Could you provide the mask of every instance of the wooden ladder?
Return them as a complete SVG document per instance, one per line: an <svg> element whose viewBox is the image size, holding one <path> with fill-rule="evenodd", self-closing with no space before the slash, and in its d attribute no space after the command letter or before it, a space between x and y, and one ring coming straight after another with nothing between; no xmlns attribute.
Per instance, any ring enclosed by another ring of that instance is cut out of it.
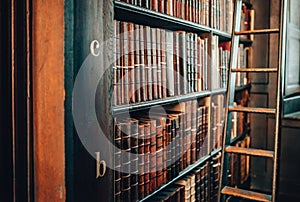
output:
<svg viewBox="0 0 300 202"><path fill-rule="evenodd" d="M286 30L285 15L286 17L286 0L281 0L280 19L280 29L268 29L260 30L240 31L240 24L242 5L242 0L235 0L234 13L234 20L231 45L230 64L228 78L226 105L225 124L224 128L222 149L221 168L221 172L219 184L219 188L218 201L225 201L230 196L243 198L258 201L270 201L274 202L276 200L278 169L279 136L280 130L282 89L281 84L282 67L284 66L284 59L285 48L283 40L285 40ZM272 191L271 195L228 186L226 184L228 176L229 158L232 153L237 154L270 158L273 160L273 168ZM232 118L232 112L244 112L248 113L271 114L275 115L274 147L274 151L251 148L245 148L230 146L231 140ZM234 107L234 101L236 77L236 72L249 72L262 73L277 72L277 83L276 108L265 108L243 107ZM241 35L264 34L271 34L275 33L279 34L279 43L278 68L254 68L250 67L246 68L237 68L239 37Z"/></svg>

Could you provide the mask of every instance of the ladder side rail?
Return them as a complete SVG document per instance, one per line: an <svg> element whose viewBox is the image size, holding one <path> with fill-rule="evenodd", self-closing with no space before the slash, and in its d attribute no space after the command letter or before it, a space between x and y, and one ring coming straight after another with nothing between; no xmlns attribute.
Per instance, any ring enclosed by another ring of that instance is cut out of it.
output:
<svg viewBox="0 0 300 202"><path fill-rule="evenodd" d="M286 46L285 42L286 38L286 16L287 4L286 0L281 0L280 9L280 24L279 45L278 66L277 80L277 84L276 113L275 117L276 121L275 126L274 149L273 175L272 190L272 202L275 202L277 197L278 180L279 174L279 144L281 133L281 128L282 106L283 92L282 81L283 69L285 66L285 50Z"/></svg>
<svg viewBox="0 0 300 202"><path fill-rule="evenodd" d="M228 82L227 87L226 103L225 110L226 112L225 117L225 121L223 130L222 147L221 170L220 176L222 177L219 182L219 188L218 201L225 201L226 197L225 195L221 196L221 191L224 186L223 183L227 181L227 173L226 174L223 172L227 172L228 169L229 154L225 154L225 147L230 144L231 131L232 125L232 113L228 113L229 105L233 105L235 90L235 85L236 75L230 70L236 68L237 64L239 36L234 33L240 30L240 24L242 5L242 0L235 0L234 9L234 13L232 35L230 54L230 61L227 79ZM224 164L224 161L228 163Z"/></svg>

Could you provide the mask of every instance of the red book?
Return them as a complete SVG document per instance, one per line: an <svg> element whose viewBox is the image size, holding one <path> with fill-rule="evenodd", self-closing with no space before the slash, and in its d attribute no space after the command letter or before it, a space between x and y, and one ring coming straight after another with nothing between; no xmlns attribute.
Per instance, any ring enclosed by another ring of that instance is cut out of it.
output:
<svg viewBox="0 0 300 202"><path fill-rule="evenodd" d="M141 102L141 94L140 87L141 89L140 80L140 72L141 68L140 59L140 34L139 32L140 26L136 24L134 26L134 77L135 75L134 81L134 85L135 101L138 102L136 103Z"/></svg>
<svg viewBox="0 0 300 202"><path fill-rule="evenodd" d="M135 24L131 23L126 24L128 25L128 73L129 97L129 102L131 103L135 103L135 77L134 73L135 73L134 69L135 65L134 60L134 25Z"/></svg>
<svg viewBox="0 0 300 202"><path fill-rule="evenodd" d="M141 101L146 101L146 95L147 91L146 84L147 86L146 80L146 76L145 59L145 37L144 39L145 26L142 26L141 24L140 28L139 33L140 31L140 47L139 51L140 59L140 87Z"/></svg>

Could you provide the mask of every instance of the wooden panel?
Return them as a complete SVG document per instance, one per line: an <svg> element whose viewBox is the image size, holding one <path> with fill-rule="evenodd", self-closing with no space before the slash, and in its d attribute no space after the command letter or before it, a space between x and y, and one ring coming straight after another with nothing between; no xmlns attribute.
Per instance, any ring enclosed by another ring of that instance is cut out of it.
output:
<svg viewBox="0 0 300 202"><path fill-rule="evenodd" d="M35 201L65 201L65 175L64 126L64 35L64 0L47 1L35 0L33 2L32 27L33 43L33 94L34 144Z"/></svg>
<svg viewBox="0 0 300 202"><path fill-rule="evenodd" d="M0 129L1 133L0 138L0 182L0 200L7 201L13 201L13 173L12 166L13 168L12 155L12 115L11 110L12 106L11 101L12 97L11 92L11 59L10 61L11 53L11 38L10 34L11 24L10 20L11 10L11 1L5 0L0 2L0 42L1 46L0 51L0 95L1 99L0 103Z"/></svg>
<svg viewBox="0 0 300 202"><path fill-rule="evenodd" d="M73 150L67 151L67 156L73 158L69 170L73 170L72 176L68 177L73 181L68 181L67 188L72 187L73 191L68 192L70 199L77 201L100 201L104 199L109 202L113 200L114 171L111 168L113 161L113 153L110 144L113 126L111 115L111 105L110 101L111 95L110 89L111 85L111 73L113 43L113 2L110 0L104 1L92 0L88 1L74 0L74 9L68 11L73 12L74 24L70 23L66 24L67 28L73 30L74 38L73 44L68 43L67 51L73 51L73 58L69 58L67 62L67 67L72 69L74 73L74 89L68 89L68 96L72 96L73 117L76 130L74 133L67 133L68 142L75 144ZM100 161L106 161L106 172L99 176L97 171L101 169L97 167ZM91 47L95 49L95 55L92 54ZM96 160L96 153L99 154L100 159ZM83 95L78 97L76 95ZM79 81L80 85L77 85Z"/></svg>
<svg viewBox="0 0 300 202"><path fill-rule="evenodd" d="M280 158L281 158L280 163L280 181L279 192L289 195L295 195L299 196L300 188L300 172L299 174L300 167L299 163L300 159L299 155L300 151L299 143L300 141L300 120L296 120L284 119L283 121L282 140ZM293 124L290 123L293 122Z"/></svg>

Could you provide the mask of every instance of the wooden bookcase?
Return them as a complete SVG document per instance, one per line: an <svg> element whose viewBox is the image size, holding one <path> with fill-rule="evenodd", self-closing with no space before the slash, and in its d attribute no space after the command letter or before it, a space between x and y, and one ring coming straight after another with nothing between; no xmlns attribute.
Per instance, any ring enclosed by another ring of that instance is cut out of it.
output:
<svg viewBox="0 0 300 202"><path fill-rule="evenodd" d="M217 38L218 43L230 42L231 34L219 30L148 9L136 6L120 1L83 1L77 0L75 1L66 1L65 8L65 57L66 69L65 73L66 99L66 167L67 197L68 201L95 201L99 200L116 201L116 188L115 183L118 173L114 169L115 155L116 119L133 118L138 119L142 113L147 113L155 108L169 110L172 105L172 110L180 108L180 104L195 100L198 106L206 106L208 110L207 141L207 153L188 165L150 193L138 200L143 201L151 200L180 179L192 173L204 165L208 165L208 178L211 177L213 164L220 151L220 143L223 129L223 123L221 115L224 104L226 89L217 87L212 89L214 78L210 61L208 70L207 89L199 92L194 92L148 101L115 105L114 101L114 31L114 20L123 21L165 30L176 31L184 31L207 36L211 44L213 37ZM250 83L237 87L237 92L241 97L252 88ZM208 199L213 201L212 190L214 185L208 182ZM241 38L240 43L247 47L251 47L252 40ZM245 136L246 132L235 137L233 143L238 141ZM210 44L208 54L211 56L213 49ZM245 2L248 8L251 8L251 4ZM217 117L212 116L215 112ZM250 56L248 63L252 60ZM217 133L217 137L212 136Z"/></svg>

